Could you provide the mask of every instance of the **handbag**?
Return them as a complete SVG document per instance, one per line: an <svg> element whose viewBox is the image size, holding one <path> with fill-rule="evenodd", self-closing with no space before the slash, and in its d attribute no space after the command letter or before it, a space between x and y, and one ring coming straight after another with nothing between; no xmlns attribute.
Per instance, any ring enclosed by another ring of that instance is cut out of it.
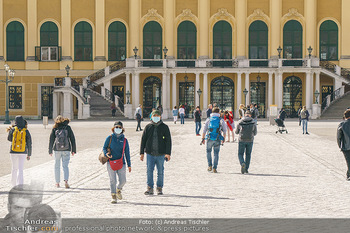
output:
<svg viewBox="0 0 350 233"><path fill-rule="evenodd" d="M109 158L109 162L112 170L116 171L121 169L123 166L123 159L125 148L126 140L124 137L124 141L123 148L122 157L120 159L114 160L110 160Z"/></svg>
<svg viewBox="0 0 350 233"><path fill-rule="evenodd" d="M112 135L111 135L107 149L107 157L105 155L103 151L103 149L101 153L100 153L98 158L102 165L104 165L109 159L110 158L111 158L111 156L109 157L108 155L111 154L111 150L110 148L112 137Z"/></svg>

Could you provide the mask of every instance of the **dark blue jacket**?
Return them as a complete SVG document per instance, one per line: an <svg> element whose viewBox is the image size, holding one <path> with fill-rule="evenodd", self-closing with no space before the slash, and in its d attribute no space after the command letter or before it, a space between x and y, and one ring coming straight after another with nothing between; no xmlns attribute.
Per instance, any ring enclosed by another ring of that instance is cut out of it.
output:
<svg viewBox="0 0 350 233"><path fill-rule="evenodd" d="M110 137L112 137L111 145L110 145L112 156L111 160L116 160L121 158L123 149L124 139L125 138L124 134L120 134L118 137L117 135L113 133L114 134L110 135L107 137L103 147L103 151L106 156L107 152L107 148L110 140ZM130 151L129 146L127 138L126 141L125 149L124 153L123 164L125 164L125 157L129 168L130 167L131 167L130 155Z"/></svg>

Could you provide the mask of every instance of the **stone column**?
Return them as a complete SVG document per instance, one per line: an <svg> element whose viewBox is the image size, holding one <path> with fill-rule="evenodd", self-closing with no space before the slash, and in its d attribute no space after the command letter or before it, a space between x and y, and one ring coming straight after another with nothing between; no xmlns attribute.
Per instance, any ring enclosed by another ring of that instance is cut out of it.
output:
<svg viewBox="0 0 350 233"><path fill-rule="evenodd" d="M340 37L342 42L340 48L341 48L340 55L341 53L340 59L348 59L350 58L350 43L345 43L343 43L347 41L348 42L350 41L350 30L341 30L341 32ZM350 16L349 12L350 6L350 1L346 0L342 0L341 3L341 22L350 22ZM342 60L340 60L340 66L345 67L348 65L342 64ZM348 62L345 60L346 64Z"/></svg>
<svg viewBox="0 0 350 233"><path fill-rule="evenodd" d="M312 93L313 95L312 91L311 80L312 82L311 72L306 72L306 82L305 80L306 86L306 106L307 110L311 111L312 103Z"/></svg>
<svg viewBox="0 0 350 233"><path fill-rule="evenodd" d="M270 0L270 5L271 25L271 44L270 51L271 57L276 58L278 58L278 53L277 48L283 44L280 42L281 34L281 27L280 22L282 15L282 1L280 0Z"/></svg>
<svg viewBox="0 0 350 233"><path fill-rule="evenodd" d="M175 56L174 43L174 36L173 34L174 30L174 26L175 10L174 12L175 6L175 0L163 0L164 10L165 29L165 35L164 42L165 42L164 46L166 46L168 50L167 56Z"/></svg>
<svg viewBox="0 0 350 233"><path fill-rule="evenodd" d="M25 49L27 55L26 62L26 69L39 69L39 63L35 61L35 46L37 46L37 16L37 0L28 0L27 3L27 19L28 23L27 38L27 46Z"/></svg>
<svg viewBox="0 0 350 233"><path fill-rule="evenodd" d="M139 87L140 89L139 80L139 73L136 72L132 74L132 100L133 110L134 110L138 107L139 103L139 96L140 92Z"/></svg>
<svg viewBox="0 0 350 233"><path fill-rule="evenodd" d="M170 84L170 73L167 73L166 77L167 81L166 87L167 93L167 101L166 105L167 103L166 109L168 113L168 119L171 115L171 111L172 109L171 105Z"/></svg>
<svg viewBox="0 0 350 233"><path fill-rule="evenodd" d="M129 91L131 94L130 89L130 74L128 71L126 74L125 90L125 94Z"/></svg>
<svg viewBox="0 0 350 233"><path fill-rule="evenodd" d="M235 113L235 117L238 118L239 118L238 111L240 104L242 104L242 81L241 77L242 73L240 72L238 72L237 75L237 83L236 94L237 104Z"/></svg>
<svg viewBox="0 0 350 233"><path fill-rule="evenodd" d="M177 106L177 86L176 73L172 73L172 104L173 106L171 107L176 106Z"/></svg>
<svg viewBox="0 0 350 233"><path fill-rule="evenodd" d="M53 116L52 116L54 120L58 115L59 113L58 95L58 93L57 92L53 92Z"/></svg>
<svg viewBox="0 0 350 233"><path fill-rule="evenodd" d="M95 48L94 69L100 69L105 68L107 64L106 60L105 39L105 0L95 0L95 20L96 26L95 35L94 39L96 43L95 44Z"/></svg>
<svg viewBox="0 0 350 233"><path fill-rule="evenodd" d="M130 98L129 100L129 105L127 101L127 97L126 93L129 91L131 94L130 89L130 72L127 72L126 75L125 90L124 113L125 117L130 118L128 119L132 119L133 117L132 110L132 106Z"/></svg>
<svg viewBox="0 0 350 233"><path fill-rule="evenodd" d="M4 67L4 60L5 62L4 53L4 35L3 31L5 30L3 26L3 0L0 0L0 67Z"/></svg>
<svg viewBox="0 0 350 233"><path fill-rule="evenodd" d="M319 104L321 100L322 102L322 96L321 89L322 91L320 84L320 72L318 71L316 72L315 73L315 92L316 90L320 93L320 97L319 95L318 99Z"/></svg>
<svg viewBox="0 0 350 233"><path fill-rule="evenodd" d="M208 105L208 96L209 98L208 89L208 73L203 73L203 91L202 95L203 101L203 111L207 109Z"/></svg>
<svg viewBox="0 0 350 233"><path fill-rule="evenodd" d="M237 33L235 33L237 37L237 58L245 58L246 56L245 52L246 48L246 31L247 5L247 0L235 0L235 15L237 23Z"/></svg>
<svg viewBox="0 0 350 233"><path fill-rule="evenodd" d="M278 91L278 102L277 107L278 105L278 112L283 106L283 72L278 72L278 86L276 90Z"/></svg>
<svg viewBox="0 0 350 233"><path fill-rule="evenodd" d="M64 101L63 108L63 117L66 117L70 119L73 119L73 101L72 94L68 92L64 92L63 97L64 98L63 103Z"/></svg>
<svg viewBox="0 0 350 233"><path fill-rule="evenodd" d="M202 0L198 1L198 8L199 28L199 57L209 57L209 30L208 23L210 15L210 0Z"/></svg>
<svg viewBox="0 0 350 233"><path fill-rule="evenodd" d="M195 105L196 105L195 107L200 105L199 98L197 91L200 87L200 73L196 73L195 86Z"/></svg>
<svg viewBox="0 0 350 233"><path fill-rule="evenodd" d="M62 60L60 63L60 69L63 71L67 64L68 65L72 68L73 68L73 64L72 59L73 55L71 42L72 37L71 32L72 28L71 21L71 0L61 0L61 32L60 30L61 36L62 56Z"/></svg>
<svg viewBox="0 0 350 233"><path fill-rule="evenodd" d="M310 45L313 49L314 54L318 49L316 47L316 29L317 29L316 25L317 11L317 0L306 0L308 1L304 1L304 11L306 24L305 34L306 32L306 40L305 49L303 53L305 57L309 54L307 50L307 49Z"/></svg>
<svg viewBox="0 0 350 233"><path fill-rule="evenodd" d="M167 74L168 73L164 72L162 74L162 101L163 113L162 117L163 119L167 119L168 117L167 106L168 98L168 94L166 90L167 90Z"/></svg>
<svg viewBox="0 0 350 233"><path fill-rule="evenodd" d="M246 72L245 75L245 88L248 92L248 93L245 99L246 99L246 103L244 104L246 105L250 104L250 93L251 95L250 91L251 93L250 88L250 82L249 77L250 73L248 72Z"/></svg>
<svg viewBox="0 0 350 233"><path fill-rule="evenodd" d="M139 37L140 31L140 27L141 7L141 0L129 0L129 28L130 34L129 32L128 55L129 57L134 55L134 54L133 50L135 46L139 49L138 55L141 54L140 41L140 35Z"/></svg>
<svg viewBox="0 0 350 233"><path fill-rule="evenodd" d="M271 115L270 114L270 107L273 103L273 79L272 81L273 77L273 72L269 72L268 75L269 73L268 84L268 101L267 116Z"/></svg>

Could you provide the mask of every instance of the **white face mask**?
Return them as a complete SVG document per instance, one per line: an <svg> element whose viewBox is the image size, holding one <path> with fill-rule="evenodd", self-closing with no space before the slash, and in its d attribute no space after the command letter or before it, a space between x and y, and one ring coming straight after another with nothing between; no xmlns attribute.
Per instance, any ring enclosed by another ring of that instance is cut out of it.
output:
<svg viewBox="0 0 350 233"><path fill-rule="evenodd" d="M117 133L117 135L122 133L122 129L120 128L115 128L114 131L116 135Z"/></svg>
<svg viewBox="0 0 350 233"><path fill-rule="evenodd" d="M160 117L152 117L152 120L154 123L158 123L160 121Z"/></svg>

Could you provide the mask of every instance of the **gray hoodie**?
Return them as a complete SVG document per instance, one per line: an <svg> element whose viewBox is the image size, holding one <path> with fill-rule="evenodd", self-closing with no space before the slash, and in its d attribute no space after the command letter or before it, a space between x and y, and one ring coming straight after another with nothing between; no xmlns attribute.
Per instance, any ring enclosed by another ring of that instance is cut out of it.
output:
<svg viewBox="0 0 350 233"><path fill-rule="evenodd" d="M235 131L236 134L239 134L239 142L252 142L254 141L254 137L257 133L257 127L254 121L253 122L253 118L245 116L245 117L240 120L237 125L237 127Z"/></svg>

